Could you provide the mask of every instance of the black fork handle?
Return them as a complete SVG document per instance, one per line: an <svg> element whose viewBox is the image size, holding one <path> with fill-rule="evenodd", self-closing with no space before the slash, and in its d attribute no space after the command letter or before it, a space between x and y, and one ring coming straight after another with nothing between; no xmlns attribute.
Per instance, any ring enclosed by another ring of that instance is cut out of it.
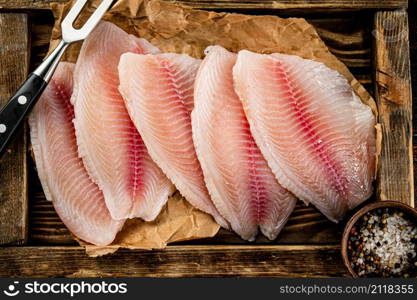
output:
<svg viewBox="0 0 417 300"><path fill-rule="evenodd" d="M47 86L47 82L42 78L32 72L28 78L21 86L15 94L3 108L1 108L0 115L0 158L1 158L10 142L12 141L16 133L25 120L25 119Z"/></svg>

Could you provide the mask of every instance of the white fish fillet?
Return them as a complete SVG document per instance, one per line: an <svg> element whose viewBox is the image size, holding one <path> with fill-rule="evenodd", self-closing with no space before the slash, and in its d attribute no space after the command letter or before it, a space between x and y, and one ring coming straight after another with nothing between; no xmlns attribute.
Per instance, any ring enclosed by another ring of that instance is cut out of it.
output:
<svg viewBox="0 0 417 300"><path fill-rule="evenodd" d="M263 55L241 50L234 68L234 81L236 91L242 101L254 138L277 178L282 185L302 200L312 203L331 220L338 221L345 215L346 211L356 206L371 196L375 161L375 142L374 117L370 108L360 101L345 78L337 72L328 68L324 64L294 56L281 54Z"/></svg>
<svg viewBox="0 0 417 300"><path fill-rule="evenodd" d="M108 22L101 22L84 42L76 65L74 79L75 85L72 99L75 109L75 125L79 152L91 177L98 185L103 192L108 207L113 218L118 219L139 217L147 221L154 220L173 191L173 185L153 161L150 157L140 135L131 120L125 107L122 97L118 91L119 82L117 66L121 55L126 52L147 53L154 53L159 51L145 40L129 35L118 27Z"/></svg>
<svg viewBox="0 0 417 300"><path fill-rule="evenodd" d="M73 119L73 107L70 102L73 85L72 78L74 65L70 63L60 63L52 79L29 118L31 140L37 168L42 185L48 200L52 200L57 213L71 232L81 239L96 245L108 245L114 240L116 234L121 228L124 222L113 220L106 206L103 195L97 185L93 183L84 167L82 160L78 155Z"/></svg>
<svg viewBox="0 0 417 300"><path fill-rule="evenodd" d="M194 95L195 107L192 113L192 125L194 142L197 154L203 170L207 187L217 208L231 225L232 229L244 239L254 240L258 231L258 226L269 239L275 239L286 222L296 203L296 198L279 184L252 137L241 103L233 88L233 77L232 70L238 56L219 46L213 46L206 49L207 54L200 67L196 78Z"/></svg>
<svg viewBox="0 0 417 300"><path fill-rule="evenodd" d="M197 208L212 215L220 225L227 227L228 225L220 215L212 203L204 182L203 174L196 155L192 139L191 120L191 111L193 107L193 91L196 72L201 61L182 54L166 54L144 55L127 53L121 56L119 67L120 85L119 89L124 97L129 113L140 133L151 156L176 186L183 196L193 205Z"/></svg>

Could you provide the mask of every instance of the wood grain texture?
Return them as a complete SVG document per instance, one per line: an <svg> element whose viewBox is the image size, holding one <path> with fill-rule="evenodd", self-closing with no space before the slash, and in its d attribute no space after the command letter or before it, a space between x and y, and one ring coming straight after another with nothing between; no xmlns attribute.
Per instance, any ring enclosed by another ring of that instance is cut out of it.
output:
<svg viewBox="0 0 417 300"><path fill-rule="evenodd" d="M340 249L335 243L339 242L340 227L329 222L312 208L299 205L278 240L271 242L261 237L253 244L247 244L231 232L223 230L214 238L177 244L164 250L148 251L120 250L116 253L102 258L88 258L83 249L75 245L68 231L59 219L50 203L45 199L30 159L30 244L39 247L16 247L0 248L0 277L94 277L99 276L110 277L119 276L123 277L140 276L152 277L231 276L318 277L341 277L348 276L340 257ZM315 26L319 34L331 51L348 66L355 76L369 91L373 84L371 64L373 53L370 46L372 25L371 10L367 9L351 14L308 15L307 20ZM315 6L305 11L314 12L322 7L334 12L337 6L347 9L361 9L366 2L370 9L407 7L407 1L291 1L290 6L281 6L290 1L205 1L186 0L178 1L198 8L224 10L246 10L252 14L298 11L307 4ZM49 10L36 10L30 12L32 23L30 35L32 36L32 57L30 67L32 71L40 62L47 51L53 17ZM48 9L50 0L0 0L0 8L25 8ZM389 58L397 62L387 69L396 71L403 68L394 56L404 52L377 42L374 49L391 48ZM391 99L393 91L388 92L381 86L379 91L388 100L385 105L391 112L401 104ZM391 116L389 124L397 124L403 115L403 110ZM381 78L379 83L399 87L394 81ZM66 245L70 246L44 247L45 244ZM375 31L378 17L379 12L375 19ZM289 244L310 244L303 246ZM2 199L0 194L0 208ZM4 30L0 25L0 31Z"/></svg>
<svg viewBox="0 0 417 300"><path fill-rule="evenodd" d="M51 3L65 3L69 1L67 0L0 0L0 8L7 9L49 9Z"/></svg>
<svg viewBox="0 0 417 300"><path fill-rule="evenodd" d="M24 126L17 138L7 149L5 154L0 160L0 244L22 244L26 242L28 234L27 220L28 212L28 199L27 195L28 185L27 156L27 147L26 126ZM29 49L28 16L25 14L14 14L0 13L0 106L6 103L19 86L25 79L28 73L29 63Z"/></svg>
<svg viewBox="0 0 417 300"><path fill-rule="evenodd" d="M271 0L247 0L243 1L235 0L182 0L176 2L196 8L203 9L271 9L281 11L293 11L294 13L319 11L319 12L370 9L387 9L406 8L409 2L402 0L383 0L385 1L371 0L358 1L352 0L321 0L317 1L313 0L281 0L277 1Z"/></svg>
<svg viewBox="0 0 417 300"><path fill-rule="evenodd" d="M5 248L0 250L0 277L153 277L229 277L233 276L288 277L345 277L349 276L341 260L339 246L321 246L178 246L170 246L163 250L143 251L120 250L109 256L94 258L87 257L83 249L79 247L25 247Z"/></svg>
<svg viewBox="0 0 417 300"><path fill-rule="evenodd" d="M417 174L417 111L416 107L417 103L417 17L410 17L409 20L409 29L410 51L411 73L412 91L413 113L413 139L414 151L413 149L414 157L414 174ZM409 9L408 11L410 16L417 16L417 1L415 0L410 2ZM416 176L414 176L414 190L416 195L417 181Z"/></svg>
<svg viewBox="0 0 417 300"><path fill-rule="evenodd" d="M382 200L396 200L414 206L413 150L412 145L412 107L410 71L408 15L406 11L385 11L375 13L375 28L373 32L375 44L375 92L376 100L379 110L379 121L382 126L382 143L381 156L379 162L378 186L377 195Z"/></svg>
<svg viewBox="0 0 417 300"><path fill-rule="evenodd" d="M32 71L41 63L48 52L54 18L52 12L48 10L38 10L36 11L30 11L29 15L31 23L30 29L31 43L31 52L30 67L30 71Z"/></svg>
<svg viewBox="0 0 417 300"><path fill-rule="evenodd" d="M407 0L327 0L281 0L277 1L271 0L247 0L243 1L233 0L181 0L175 2L196 8L203 9L274 9L279 10L298 9L315 10L334 9L338 10L367 9L389 9L406 8L408 4ZM28 9L49 9L49 3L64 3L69 1L67 0L0 0L0 8L19 9L19 8Z"/></svg>

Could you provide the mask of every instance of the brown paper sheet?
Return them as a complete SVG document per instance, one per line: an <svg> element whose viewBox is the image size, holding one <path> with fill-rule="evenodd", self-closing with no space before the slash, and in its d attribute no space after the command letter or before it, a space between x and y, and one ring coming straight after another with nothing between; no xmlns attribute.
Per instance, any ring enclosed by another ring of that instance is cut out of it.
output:
<svg viewBox="0 0 417 300"><path fill-rule="evenodd" d="M158 249L165 248L169 243L215 236L219 229L219 225L213 221L211 216L198 210L193 207L177 192L171 197L170 197L167 204L154 222L145 222L139 219L132 219L127 221L122 230L111 245L103 247L91 245L79 240L80 245L84 246L88 255L93 256L99 256L115 252L118 248L141 249Z"/></svg>
<svg viewBox="0 0 417 300"><path fill-rule="evenodd" d="M362 101L371 107L375 115L377 115L376 104L361 84L355 79L346 66L330 53L312 25L302 18L281 18L274 16L254 16L226 13L219 13L197 10L157 0L118 0L109 12L103 18L117 25L127 32L146 39L165 52L185 53L197 58L203 58L206 46L217 44L235 52L245 49L260 53L272 53L277 52L296 55L321 62L338 71L346 77ZM105 247L96 247L82 243L90 255L100 255L115 251L118 247L148 249L165 247L169 242L215 236L219 228L212 218L193 208L178 195L170 199L167 206L155 222L147 223L137 220L129 220L112 245ZM74 1L64 4L51 4L56 22L52 33L51 48L55 47L61 35L59 24L68 11ZM75 62L77 58L81 44L79 43L70 47L64 56L64 60ZM83 23L101 1L97 0L92 0L78 21Z"/></svg>

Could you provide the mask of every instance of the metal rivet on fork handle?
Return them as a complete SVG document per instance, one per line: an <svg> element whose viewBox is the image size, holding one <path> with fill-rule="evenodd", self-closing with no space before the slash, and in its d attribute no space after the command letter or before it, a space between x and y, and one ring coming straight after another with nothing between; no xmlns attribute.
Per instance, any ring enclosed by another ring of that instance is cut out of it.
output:
<svg viewBox="0 0 417 300"><path fill-rule="evenodd" d="M7 129L6 125L4 124L0 124L0 134L3 133L5 133Z"/></svg>
<svg viewBox="0 0 417 300"><path fill-rule="evenodd" d="M18 102L19 104L24 105L26 104L28 99L27 98L26 96L22 95L18 97Z"/></svg>

